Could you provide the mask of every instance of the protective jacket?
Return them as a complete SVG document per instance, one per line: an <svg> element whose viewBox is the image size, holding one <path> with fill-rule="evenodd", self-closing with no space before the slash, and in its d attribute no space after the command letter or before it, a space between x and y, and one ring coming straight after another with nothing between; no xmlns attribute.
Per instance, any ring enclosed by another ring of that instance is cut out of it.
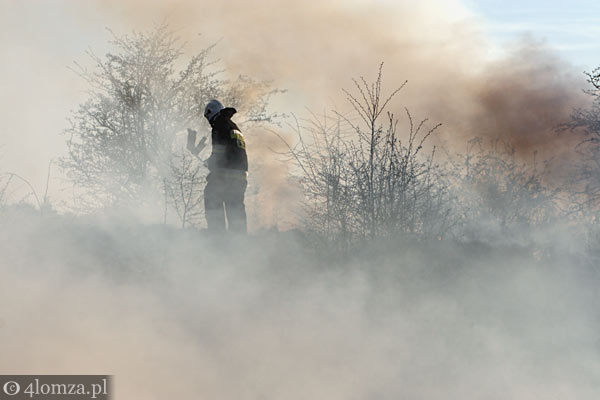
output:
<svg viewBox="0 0 600 400"><path fill-rule="evenodd" d="M248 171L248 163L244 138L236 124L230 119L237 111L233 108L228 107L220 111L211 122L212 130L212 152L208 161L208 167L211 172L215 172L220 169L229 169L243 171Z"/></svg>

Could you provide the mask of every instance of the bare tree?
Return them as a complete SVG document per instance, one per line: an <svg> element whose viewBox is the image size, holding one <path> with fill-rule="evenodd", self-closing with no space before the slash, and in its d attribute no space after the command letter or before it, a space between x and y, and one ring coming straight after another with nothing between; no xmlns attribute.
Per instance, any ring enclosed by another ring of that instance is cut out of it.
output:
<svg viewBox="0 0 600 400"><path fill-rule="evenodd" d="M548 163L544 161L543 168L539 168L534 151L532 164L518 161L514 147L508 143L498 139L486 143L480 138L475 138L469 141L467 154L456 157L455 171L452 175L457 180L454 186L461 206L455 210L462 214L463 234L472 239L482 238L482 231L504 235L520 232L530 232L530 228L542 226L554 220L559 214L558 196L560 189L544 184L544 177L548 169Z"/></svg>
<svg viewBox="0 0 600 400"><path fill-rule="evenodd" d="M585 109L575 109L570 122L561 127L568 129L574 132L581 132L584 136L583 140L578 144L577 149L580 156L580 162L578 163L576 172L572 178L574 185L571 189L578 198L576 203L580 205L582 211L586 210L597 209L600 204L600 68L596 68L591 72L585 72L592 87L592 88L586 91L593 99L592 107Z"/></svg>
<svg viewBox="0 0 600 400"><path fill-rule="evenodd" d="M332 117L314 118L302 127L298 122L294 128L299 136L296 146L289 146L289 158L294 160L302 174L301 180L309 200L307 208L307 227L329 243L333 243L345 252L351 244L383 237L388 238L404 235L424 237L444 235L452 225L451 214L448 205L451 201L449 188L450 182L445 179L442 168L435 162L435 146L431 146L431 153L423 153L425 143L440 125L426 128L427 119L415 124L410 113L405 109L409 129L404 135L398 132L398 119L386 109L388 104L404 85L396 89L385 98L382 94L382 66L380 66L376 80L370 84L363 78L354 81L356 94L343 90L354 113L346 115L336 111Z"/></svg>
<svg viewBox="0 0 600 400"><path fill-rule="evenodd" d="M89 84L88 99L72 114L71 127L67 130L69 155L61 160L74 184L80 191L77 197L86 201L86 206L109 206L150 201L178 192L165 184L178 181L181 177L172 178L174 161L176 135L189 127L206 131L202 115L204 104L211 98L219 98L230 104L241 107L240 112L250 121L269 120L273 115L265 111L269 96L275 92L265 84L243 76L233 83L220 78L220 73L210 56L214 44L193 55L183 68L179 68L183 54L183 45L165 25L148 32L119 36L113 34L111 42L115 49L102 58L89 50L88 54L96 67L91 71L77 64L75 71Z"/></svg>
<svg viewBox="0 0 600 400"><path fill-rule="evenodd" d="M562 126L563 130L567 129L574 133L583 133L583 139L576 147L579 157L575 170L571 177L570 196L572 208L572 214L577 218L579 223L586 227L588 232L587 237L589 252L596 260L600 260L600 202L600 67L585 73L591 88L584 91L592 97L592 105L586 109L575 109L570 122Z"/></svg>

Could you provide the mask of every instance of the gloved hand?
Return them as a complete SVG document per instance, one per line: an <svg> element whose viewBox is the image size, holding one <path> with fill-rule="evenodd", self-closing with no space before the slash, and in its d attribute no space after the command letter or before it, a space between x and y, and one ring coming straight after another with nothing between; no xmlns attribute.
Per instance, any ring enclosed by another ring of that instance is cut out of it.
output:
<svg viewBox="0 0 600 400"><path fill-rule="evenodd" d="M197 135L197 131L189 128L187 129L188 133L187 142L186 148L193 154L197 156L203 149L205 147L207 138L206 137L202 137L199 143L196 147L195 143Z"/></svg>
<svg viewBox="0 0 600 400"><path fill-rule="evenodd" d="M196 147L195 144L197 133L198 132L194 130L189 128L187 130L188 134L187 139L187 149L193 153L194 153Z"/></svg>

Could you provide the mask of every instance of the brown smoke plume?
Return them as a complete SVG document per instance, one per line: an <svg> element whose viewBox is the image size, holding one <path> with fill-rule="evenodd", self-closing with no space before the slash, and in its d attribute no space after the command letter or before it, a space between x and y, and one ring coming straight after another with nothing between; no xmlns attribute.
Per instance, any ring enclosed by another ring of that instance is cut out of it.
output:
<svg viewBox="0 0 600 400"><path fill-rule="evenodd" d="M543 157L562 155L579 139L556 134L555 127L568 120L572 109L583 105L587 99L581 90L585 85L583 75L557 56L541 42L526 38L492 59L488 54L495 51L482 32L481 23L458 1L426 0L417 5L413 2L324 1L320 2L260 1L197 2L184 0L168 2L130 0L97 2L97 6L111 18L129 26L148 27L165 19L175 28L181 27L180 34L193 42L202 34L201 40L222 40L218 50L230 72L248 74L258 78L272 80L276 86L290 89L275 105L289 111L307 107L319 110L325 107L346 107L339 95L341 87L351 87L350 78L358 76L372 77L380 61L385 62L384 82L389 92L407 78L410 82L392 111L401 112L400 104L408 106L418 118L427 117L444 125L443 137L448 144L462 146L470 137L501 138L515 146L518 153L527 156L538 149Z"/></svg>

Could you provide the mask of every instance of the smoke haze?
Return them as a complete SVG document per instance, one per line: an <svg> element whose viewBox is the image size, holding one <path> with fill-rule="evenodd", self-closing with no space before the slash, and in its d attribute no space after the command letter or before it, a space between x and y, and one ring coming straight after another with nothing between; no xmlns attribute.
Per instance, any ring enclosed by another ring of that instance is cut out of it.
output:
<svg viewBox="0 0 600 400"><path fill-rule="evenodd" d="M116 397L154 399L169 397L284 399L326 398L331 399L454 398L529 399L533 397L594 398L598 393L599 364L597 354L598 315L591 306L597 303L598 273L577 262L566 265L535 261L527 247L428 245L427 250L416 243L363 259L350 260L343 266L328 265L302 251L297 237L265 236L236 241L236 252L214 249L210 240L197 233L98 221L41 220L34 218L27 227L4 224L1 250L5 261L1 283L0 368L4 373L114 373Z"/></svg>
<svg viewBox="0 0 600 400"><path fill-rule="evenodd" d="M107 51L108 27L119 33L148 29L166 21L188 44L186 50L193 51L219 40L216 53L230 76L244 74L273 82L273 86L289 90L272 100L272 109L306 116L306 107L318 113L332 107L347 111L340 89L352 87L351 77L373 77L380 62L384 62L384 88L389 92L407 79L408 84L392 107L399 115L407 105L417 119L426 118L444 124L440 134L446 145L462 150L466 141L474 136L494 139L501 137L514 144L520 154L530 158L533 148L541 151L544 159L552 156L571 157L563 152L576 138L555 133L556 125L566 121L572 109L583 105L587 100L581 90L585 85L583 75L537 38L526 38L503 49L491 44L482 30L484 22L459 1L375 2L366 1L302 3L292 1L222 2L170 1L130 1L105 1L40 3L36 9L14 1L2 1L2 43L9 56L2 65L0 74L4 88L0 103L7 112L2 129L3 162L34 181L37 187L43 186L48 162L64 153L64 139L60 134L66 126L65 116L85 97L85 85L68 67L74 60L86 64L84 51L89 48L99 55ZM65 199L58 180L52 186L54 197Z"/></svg>
<svg viewBox="0 0 600 400"><path fill-rule="evenodd" d="M583 106L587 100L581 89L585 86L583 74L561 59L538 38L525 37L503 49L496 48L485 38L480 20L458 1L428 1L418 2L327 1L307 4L290 1L229 2L207 5L202 3L182 1L169 3L169 7L153 2L116 2L102 7L111 19L126 21L127 25L140 26L165 18L175 26L185 27L180 33L186 40L195 40L197 32L205 40L222 40L217 51L229 71L234 74L241 73L272 81L275 86L290 90L277 106L298 112L307 107L317 112L329 107L346 108L339 89L352 87L350 77L373 77L380 62L385 62L384 83L388 93L407 79L408 84L393 108L406 105L419 117L444 124L443 135L447 143L460 148L473 136L495 139L500 137L515 145L519 154L530 156L533 150L540 150L548 157L578 140L557 136L556 127L567 120L573 108Z"/></svg>

